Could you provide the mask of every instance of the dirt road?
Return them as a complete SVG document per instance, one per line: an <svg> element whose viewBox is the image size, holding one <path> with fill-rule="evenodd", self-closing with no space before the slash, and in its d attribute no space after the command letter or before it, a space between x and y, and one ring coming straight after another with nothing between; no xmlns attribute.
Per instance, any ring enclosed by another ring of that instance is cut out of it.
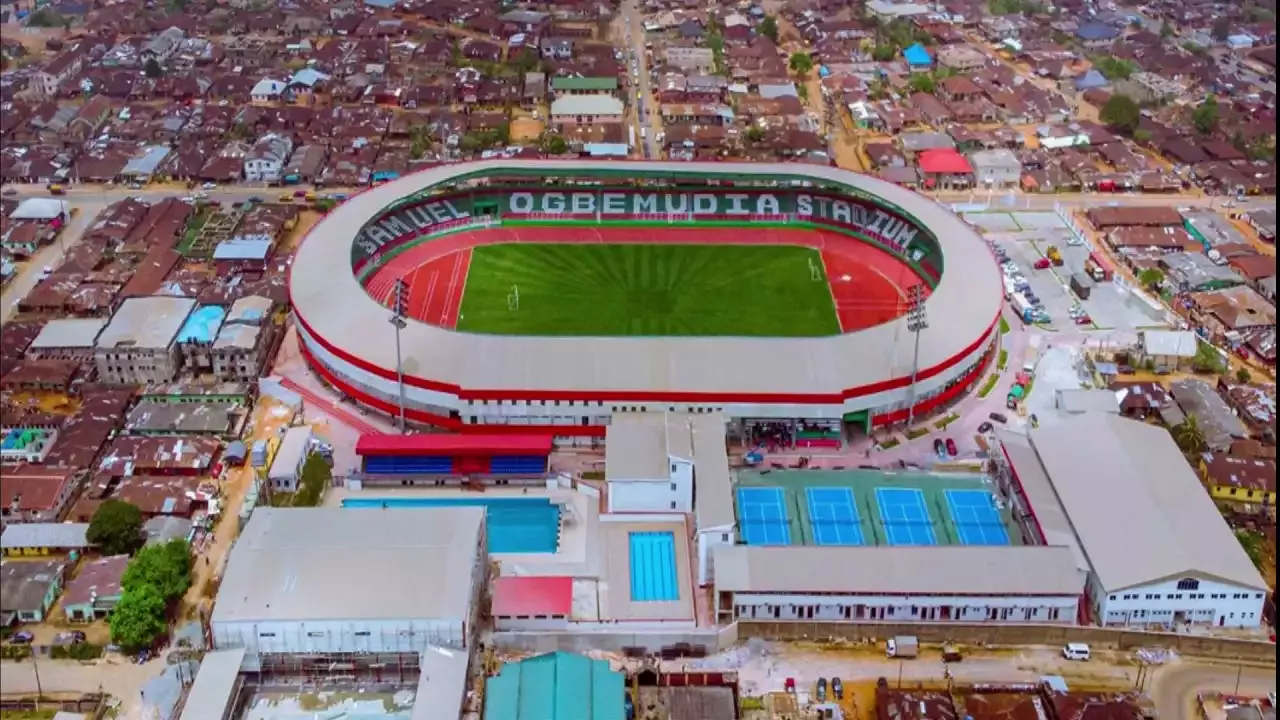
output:
<svg viewBox="0 0 1280 720"><path fill-rule="evenodd" d="M1259 697L1276 692L1277 680L1275 667L1263 668L1178 662L1160 669L1154 673L1149 690L1162 719L1188 720L1198 717L1195 704L1197 694L1204 692L1238 693L1250 697Z"/></svg>

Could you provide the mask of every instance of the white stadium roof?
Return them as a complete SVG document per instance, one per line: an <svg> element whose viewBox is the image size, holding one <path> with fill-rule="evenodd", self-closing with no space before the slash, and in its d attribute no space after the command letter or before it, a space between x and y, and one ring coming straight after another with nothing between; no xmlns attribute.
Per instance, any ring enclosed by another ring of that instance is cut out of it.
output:
<svg viewBox="0 0 1280 720"><path fill-rule="evenodd" d="M643 392L802 395L836 395L844 391L911 375L912 349L905 317L864 331L824 338L700 337L559 337L468 334L411 321L401 335L405 376L456 388L501 391ZM477 172L501 177L504 170L546 170L548 174L636 169L657 173L692 174L705 178L749 174L784 176L848 185L899 207L934 234L945 258L941 281L927 302L928 327L920 337L920 367L925 378L930 368L958 361L994 324L1002 303L1000 275L989 249L979 235L950 210L921 195L871 177L834 168L792 164L701 163L513 160L501 159L432 168L367 190L347 200L314 228L295 256L290 275L290 296L308 343L317 339L344 360L378 368L385 378L395 367L395 337L388 310L367 294L350 268L353 240L364 225L402 198Z"/></svg>

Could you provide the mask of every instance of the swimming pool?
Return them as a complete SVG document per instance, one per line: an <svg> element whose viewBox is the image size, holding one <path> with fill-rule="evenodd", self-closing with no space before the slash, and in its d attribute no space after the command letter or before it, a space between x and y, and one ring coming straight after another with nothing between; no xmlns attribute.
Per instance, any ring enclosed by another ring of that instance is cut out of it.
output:
<svg viewBox="0 0 1280 720"><path fill-rule="evenodd" d="M490 553L556 553L559 544L560 508L547 498L521 498L355 498L341 501L344 508L384 508L471 507L482 507L486 509L487 539Z"/></svg>
<svg viewBox="0 0 1280 720"><path fill-rule="evenodd" d="M631 579L631 601L636 602L671 602L680 599L677 577L674 534L670 532L634 532L629 534L630 575Z"/></svg>

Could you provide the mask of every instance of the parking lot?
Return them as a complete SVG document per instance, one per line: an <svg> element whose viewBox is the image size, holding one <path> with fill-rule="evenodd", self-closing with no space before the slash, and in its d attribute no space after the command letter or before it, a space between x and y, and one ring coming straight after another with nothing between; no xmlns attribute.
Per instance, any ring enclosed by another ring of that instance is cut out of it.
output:
<svg viewBox="0 0 1280 720"><path fill-rule="evenodd" d="M1072 306L1080 305L1093 322L1084 328L1125 329L1163 325L1163 311L1150 305L1121 284L1109 282L1095 283L1088 300L1079 300L1070 289L1069 281L1073 273L1083 273L1090 251L1089 246L1084 244L1072 245L1073 236L1069 228L1053 212L967 213L964 218L978 228L1013 262L1049 318L1048 325L1052 328L1071 328L1074 324L1071 314ZM1047 257L1050 246L1056 246L1061 254L1063 265L1036 270L1035 264Z"/></svg>

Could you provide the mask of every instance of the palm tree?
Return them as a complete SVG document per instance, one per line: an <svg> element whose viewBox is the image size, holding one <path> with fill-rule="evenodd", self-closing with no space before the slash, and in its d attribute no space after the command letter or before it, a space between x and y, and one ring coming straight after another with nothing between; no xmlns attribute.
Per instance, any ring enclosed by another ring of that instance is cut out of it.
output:
<svg viewBox="0 0 1280 720"><path fill-rule="evenodd" d="M1176 443L1185 454L1194 455L1203 452L1207 447L1205 437L1196 415L1188 415L1183 422L1175 426L1171 432Z"/></svg>

